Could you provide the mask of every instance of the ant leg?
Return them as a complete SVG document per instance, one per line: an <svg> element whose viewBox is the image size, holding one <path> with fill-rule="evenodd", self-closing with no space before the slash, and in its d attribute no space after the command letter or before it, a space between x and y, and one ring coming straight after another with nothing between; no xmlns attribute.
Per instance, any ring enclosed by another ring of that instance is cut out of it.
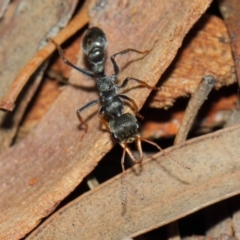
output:
<svg viewBox="0 0 240 240"><path fill-rule="evenodd" d="M98 117L99 117L101 122L105 127L107 131L111 134L111 131L109 127L108 123L104 118L104 111L102 107L101 106L99 110Z"/></svg>
<svg viewBox="0 0 240 240"><path fill-rule="evenodd" d="M138 150L139 158L140 158L138 162L141 162L143 158L143 154L142 149L141 140L139 135L138 135L134 137L136 138L135 139L137 150Z"/></svg>
<svg viewBox="0 0 240 240"><path fill-rule="evenodd" d="M180 162L178 161L174 158L169 155L167 155L163 149L157 144L156 143L140 137L138 135L137 138L141 141L147 142L148 143L154 146L166 156L168 157L182 167L190 170L191 168L187 166L186 166Z"/></svg>
<svg viewBox="0 0 240 240"><path fill-rule="evenodd" d="M136 79L137 78L127 77L119 87L118 85L118 88L122 88L126 87L126 86L130 80L132 80L140 84L138 85L144 87L145 87L149 89L156 90L160 90L162 89L154 86L151 86L142 80Z"/></svg>
<svg viewBox="0 0 240 240"><path fill-rule="evenodd" d="M98 103L99 101L99 99L95 100L94 100L88 103L79 109L77 111L77 115L79 120L85 127L85 132L87 132L88 128L88 127L87 123L83 120L80 114L80 112L81 112L85 109L90 107Z"/></svg>
<svg viewBox="0 0 240 240"><path fill-rule="evenodd" d="M138 107L134 100L125 95L120 94L119 96L118 94L119 97L123 99L132 103L134 109L133 109L136 116L137 116L142 119L143 119L143 116L142 115L138 113Z"/></svg>
<svg viewBox="0 0 240 240"><path fill-rule="evenodd" d="M141 145L141 141L140 140L136 138L136 141L139 154L140 157L138 161L134 156L132 152L129 148L126 143L120 143L123 149L123 155L122 153L121 163L123 175L122 182L122 204L124 204L126 203L127 195L126 197L127 189L126 181L125 170L124 162L125 158L125 153L127 152L130 158L136 163L141 163L143 156Z"/></svg>
<svg viewBox="0 0 240 240"><path fill-rule="evenodd" d="M126 148L127 148L126 144L121 144L121 145L123 149L123 153L121 159L121 165L123 174L125 174L125 165L124 167L125 158Z"/></svg>
<svg viewBox="0 0 240 240"><path fill-rule="evenodd" d="M108 132L111 133L110 129L109 128L108 123L103 117L99 116L99 118L101 122L105 127Z"/></svg>
<svg viewBox="0 0 240 240"><path fill-rule="evenodd" d="M116 62L115 58L116 56L125 54L131 52L135 52L141 54L145 54L149 53L152 49L143 51L136 50L131 48L127 48L129 49L126 49L111 56L111 60L114 68L115 75L118 75L120 71L120 69L117 63Z"/></svg>
<svg viewBox="0 0 240 240"><path fill-rule="evenodd" d="M93 72L86 69L83 69L78 67L72 63L70 62L65 58L63 49L52 39L50 37L49 39L55 46L58 50L60 56L63 60L64 63L80 72L87 76L91 78L94 78L94 74Z"/></svg>
<svg viewBox="0 0 240 240"><path fill-rule="evenodd" d="M141 145L141 141L139 137L140 136L136 136L136 138L135 138L138 151L139 155L139 160L137 160L134 156L132 152L129 148L126 143L120 143L123 149L123 155L122 153L121 163L123 175L122 182L122 204L124 205L126 203L127 195L127 187L126 183L125 168L124 166L125 154L127 152L130 158L136 163L141 163L141 162L143 158L143 154Z"/></svg>
<svg viewBox="0 0 240 240"><path fill-rule="evenodd" d="M108 122L101 116L99 116L101 122L105 127L107 131L111 134L110 127L109 129Z"/></svg>
<svg viewBox="0 0 240 240"><path fill-rule="evenodd" d="M124 165L125 157L126 149L126 145L124 145L123 149L123 153L121 159L121 164L123 176L122 179L122 204L124 205L126 203L127 189L126 182L125 169Z"/></svg>

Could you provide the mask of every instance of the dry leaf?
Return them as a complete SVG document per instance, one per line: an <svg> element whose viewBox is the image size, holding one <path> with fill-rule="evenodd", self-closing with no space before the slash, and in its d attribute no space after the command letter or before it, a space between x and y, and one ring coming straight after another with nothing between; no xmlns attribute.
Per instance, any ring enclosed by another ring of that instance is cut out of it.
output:
<svg viewBox="0 0 240 240"><path fill-rule="evenodd" d="M53 215L46 221L27 238L28 240L33 239L78 239L77 235L83 239L121 239L126 236L131 237L135 237L141 234L178 219L209 205L240 193L239 181L240 181L239 143L240 133L240 125L232 127L188 141L183 144L167 150L167 156L159 154L154 155L153 159L149 159L143 162L141 168L137 165L127 171L126 178L128 195L126 211L123 212L124 208L121 204L122 184L122 174L83 195L61 209ZM184 164L190 166L191 170L180 167L169 159L168 155L174 156Z"/></svg>

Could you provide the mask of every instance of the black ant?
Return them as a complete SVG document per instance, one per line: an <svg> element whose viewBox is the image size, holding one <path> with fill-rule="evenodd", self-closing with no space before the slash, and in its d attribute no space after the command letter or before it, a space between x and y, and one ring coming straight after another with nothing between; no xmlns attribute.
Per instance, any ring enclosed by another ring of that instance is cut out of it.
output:
<svg viewBox="0 0 240 240"><path fill-rule="evenodd" d="M111 60L114 68L114 75L106 76L104 67L105 57L105 52L107 44L106 36L100 28L96 27L93 27L88 29L83 39L82 47L84 52L86 55L91 67L91 70L83 69L69 62L64 56L63 50L52 40L51 40L56 46L63 61L68 65L96 81L99 94L99 99L93 100L77 110L77 115L80 121L85 127L85 131L87 131L88 127L86 122L84 122L80 114L83 110L92 106L100 102L101 104L98 115L101 121L111 135L113 140L121 145L124 150L121 161L123 172L125 171L124 164L125 153L127 152L130 157L134 162L139 163L143 160L143 154L141 145L141 141L147 142L157 147L161 151L163 150L156 143L140 137L140 126L136 118L133 114L123 112L124 105L123 104L123 100L132 104L135 115L139 117L143 117L138 112L138 107L134 100L123 94L117 94L118 90L125 87L131 79L136 82L141 86L154 90L160 89L149 85L145 82L136 78L128 77L126 78L121 85L117 85L116 82L120 69L115 60L116 56L125 54L130 52L134 52L142 54L147 54L152 50L140 51L130 48L117 53L111 56ZM140 159L136 159L127 144L133 142L135 141ZM182 164L173 159L177 163L184 167Z"/></svg>

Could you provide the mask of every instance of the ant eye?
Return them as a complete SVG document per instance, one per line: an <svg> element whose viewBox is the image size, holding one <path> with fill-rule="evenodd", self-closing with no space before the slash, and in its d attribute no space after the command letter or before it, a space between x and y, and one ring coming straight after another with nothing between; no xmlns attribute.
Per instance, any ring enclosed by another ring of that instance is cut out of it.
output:
<svg viewBox="0 0 240 240"><path fill-rule="evenodd" d="M136 122L136 128L139 132L141 125L140 127L140 123L138 122Z"/></svg>
<svg viewBox="0 0 240 240"><path fill-rule="evenodd" d="M115 133L112 133L111 136L114 141L118 143L121 142L121 141Z"/></svg>

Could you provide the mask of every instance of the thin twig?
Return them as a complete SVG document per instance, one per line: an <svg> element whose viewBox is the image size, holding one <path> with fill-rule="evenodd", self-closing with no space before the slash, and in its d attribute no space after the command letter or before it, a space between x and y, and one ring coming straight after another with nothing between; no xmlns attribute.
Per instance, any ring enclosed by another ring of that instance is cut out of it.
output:
<svg viewBox="0 0 240 240"><path fill-rule="evenodd" d="M197 114L204 101L206 100L216 81L214 77L210 75L208 75L203 77L203 79L200 83L196 91L192 96L189 102L186 110L180 127L174 142L174 145L178 144L186 140L188 134L191 128Z"/></svg>
<svg viewBox="0 0 240 240"><path fill-rule="evenodd" d="M180 127L176 136L174 143L174 145L176 145L185 141L190 130L192 126L194 120L199 110L203 103L207 98L215 83L216 82L214 77L209 75L205 76L203 79L200 83L196 91L192 96L189 102ZM168 225L169 240L176 240L181 239L179 234L178 223L177 221L173 222Z"/></svg>

